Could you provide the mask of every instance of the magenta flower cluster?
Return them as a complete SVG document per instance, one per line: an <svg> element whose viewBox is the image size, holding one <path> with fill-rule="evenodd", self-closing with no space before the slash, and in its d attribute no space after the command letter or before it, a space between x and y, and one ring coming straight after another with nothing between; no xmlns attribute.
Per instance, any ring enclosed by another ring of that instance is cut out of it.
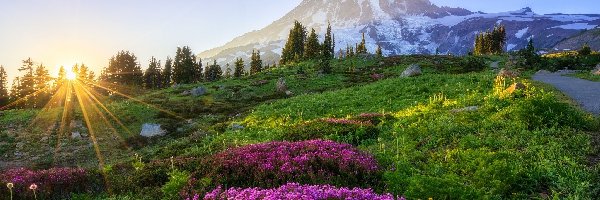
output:
<svg viewBox="0 0 600 200"><path fill-rule="evenodd" d="M377 194L371 189L366 189L356 188L350 189L344 187L340 188L329 185L303 185L296 183L289 183L276 188L271 189L253 188L230 188L224 191L220 186L204 196L204 200L228 200L233 199L238 200L283 200L287 199L300 200L317 200L340 199L365 200L395 200L394 196L390 194ZM192 200L199 199L197 195L190 199ZM398 200L404 199L401 196Z"/></svg>
<svg viewBox="0 0 600 200"><path fill-rule="evenodd" d="M334 124L354 125L367 126L373 126L373 124L369 121L363 121L350 119L336 118L324 118L326 119L322 119L322 121L327 123Z"/></svg>
<svg viewBox="0 0 600 200"><path fill-rule="evenodd" d="M351 184L357 184L351 181L363 183L361 178L366 178L377 172L378 168L377 162L371 155L361 151L350 145L332 141L318 140L295 142L272 142L252 145L231 149L215 155L215 168L218 174L213 175L217 179L226 179L220 182L235 186L278 186L288 182L319 183L342 180Z"/></svg>
<svg viewBox="0 0 600 200"><path fill-rule="evenodd" d="M89 187L88 181L90 180L89 174L82 168L54 168L36 171L23 168L11 169L0 174L0 180L4 183L12 183L14 186L14 190L17 195L26 195L31 185L36 185L39 194L50 196L54 195L53 193L67 194L70 192L74 192Z"/></svg>

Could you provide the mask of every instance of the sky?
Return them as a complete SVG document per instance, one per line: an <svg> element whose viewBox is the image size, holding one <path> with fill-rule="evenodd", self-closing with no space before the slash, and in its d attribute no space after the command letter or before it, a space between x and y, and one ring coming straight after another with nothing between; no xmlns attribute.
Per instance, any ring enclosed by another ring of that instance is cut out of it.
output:
<svg viewBox="0 0 600 200"><path fill-rule="evenodd" d="M178 46L189 46L197 53L222 45L234 38L248 32L259 29L280 18L299 4L301 0L133 0L0 0L0 62L7 70L10 78L21 74L17 70L21 65L21 61L30 57L38 64L42 63L49 68L52 75L57 73L58 66L63 65L69 67L76 63L84 63L98 73L100 69L106 66L110 57L123 49L135 53L142 67L146 67L151 56L164 61L167 56L173 57ZM600 3L596 0L577 0L566 5L563 0L431 0L435 5L457 7L463 7L473 11L498 12L515 10L528 6L540 14L561 12L566 13L600 13Z"/></svg>

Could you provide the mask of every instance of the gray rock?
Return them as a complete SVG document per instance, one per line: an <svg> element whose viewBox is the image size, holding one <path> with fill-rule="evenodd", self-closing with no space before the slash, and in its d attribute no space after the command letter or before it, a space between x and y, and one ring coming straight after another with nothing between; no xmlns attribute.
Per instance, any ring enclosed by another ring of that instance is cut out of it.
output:
<svg viewBox="0 0 600 200"><path fill-rule="evenodd" d="M284 93L288 96L292 96L294 93L288 90Z"/></svg>
<svg viewBox="0 0 600 200"><path fill-rule="evenodd" d="M599 63L593 71L592 69L592 74L596 75L600 75L600 65Z"/></svg>
<svg viewBox="0 0 600 200"><path fill-rule="evenodd" d="M165 135L166 131L162 129L160 124L153 124L147 123L142 125L142 129L140 135L141 136L145 137L150 138L150 137L161 136Z"/></svg>
<svg viewBox="0 0 600 200"><path fill-rule="evenodd" d="M468 112L476 111L480 108L477 106L471 106L467 107L458 109L454 109L450 111L453 113Z"/></svg>
<svg viewBox="0 0 600 200"><path fill-rule="evenodd" d="M498 69L499 67L499 61L494 62L490 63L490 68L493 69Z"/></svg>
<svg viewBox="0 0 600 200"><path fill-rule="evenodd" d="M202 87L199 87L192 89L190 92L192 96L196 97L204 95L207 91L206 88Z"/></svg>
<svg viewBox="0 0 600 200"><path fill-rule="evenodd" d="M71 134L71 138L74 139L81 139L82 137L80 132L78 131L73 132Z"/></svg>
<svg viewBox="0 0 600 200"><path fill-rule="evenodd" d="M245 127L239 124L235 123L231 125L231 129L235 131L236 130L241 130L245 128Z"/></svg>
<svg viewBox="0 0 600 200"><path fill-rule="evenodd" d="M411 64L406 70L404 70L401 76L404 77L411 77L418 76L422 74L422 71L419 65L415 64Z"/></svg>
<svg viewBox="0 0 600 200"><path fill-rule="evenodd" d="M286 83L285 78L281 77L282 78L279 78L276 84L276 91L280 93L284 93L289 90L288 89Z"/></svg>

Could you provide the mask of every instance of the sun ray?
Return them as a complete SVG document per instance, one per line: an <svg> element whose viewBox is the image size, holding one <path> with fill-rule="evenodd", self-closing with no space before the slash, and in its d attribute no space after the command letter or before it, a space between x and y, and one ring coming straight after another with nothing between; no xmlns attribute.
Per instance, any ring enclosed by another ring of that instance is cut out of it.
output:
<svg viewBox="0 0 600 200"><path fill-rule="evenodd" d="M39 113L38 113L34 119L32 119L28 127L29 128L30 128L37 123L45 112L49 112L52 109L58 108L63 104L64 98L67 89L63 84L52 96L45 106L41 108ZM58 120L58 116L60 116L59 112L58 111L55 115L55 119ZM48 124L44 125L42 126L48 126L46 125ZM52 114L51 112L48 114Z"/></svg>
<svg viewBox="0 0 600 200"><path fill-rule="evenodd" d="M130 96L103 86L96 84L92 83L92 85L113 93L118 94L116 95L122 96L129 99L142 104L153 108L157 110L170 115L179 119L184 120L188 120L183 117L182 117L171 111L166 110L154 105L147 103L135 98Z"/></svg>
<svg viewBox="0 0 600 200"><path fill-rule="evenodd" d="M16 100L2 107L0 107L0 111L2 111L12 107L19 104L20 103L27 100L32 97L36 96L40 93L45 91L51 86L45 86L45 87L39 90L27 95Z"/></svg>

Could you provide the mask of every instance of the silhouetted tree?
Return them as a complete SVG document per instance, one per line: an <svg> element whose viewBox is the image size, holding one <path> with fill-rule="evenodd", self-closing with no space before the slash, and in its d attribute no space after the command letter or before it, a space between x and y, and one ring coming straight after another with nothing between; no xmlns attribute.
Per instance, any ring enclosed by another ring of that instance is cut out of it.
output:
<svg viewBox="0 0 600 200"><path fill-rule="evenodd" d="M149 65L144 74L144 84L145 88L152 89L162 88L162 83L163 83L162 79L161 70L161 66L160 61L156 60L156 58L152 56L149 62Z"/></svg>
<svg viewBox="0 0 600 200"><path fill-rule="evenodd" d="M384 57L383 56L382 49L380 45L378 45L378 46L375 53L378 58Z"/></svg>
<svg viewBox="0 0 600 200"><path fill-rule="evenodd" d="M234 62L234 67L235 67L233 76L236 78L239 78L243 76L244 74L244 62L242 58L237 58L235 64Z"/></svg>
<svg viewBox="0 0 600 200"><path fill-rule="evenodd" d="M251 58L250 68L250 72L251 76L253 74L260 73L262 70L262 61L260 57L260 51L256 50L257 51L253 50Z"/></svg>
<svg viewBox="0 0 600 200"><path fill-rule="evenodd" d="M52 80L46 67L41 64L36 68L35 74L34 85L34 89L36 92L36 96L32 97L34 102L32 104L34 108L39 108L44 106L49 99L51 94L50 91L50 83Z"/></svg>
<svg viewBox="0 0 600 200"><path fill-rule="evenodd" d="M323 43L321 46L321 53L323 56L333 58L335 53L334 51L335 46L334 45L334 37L332 34L331 30L331 26L332 25L328 24Z"/></svg>
<svg viewBox="0 0 600 200"><path fill-rule="evenodd" d="M8 88L8 77L6 72L3 66L0 66L0 107L2 107L8 104L10 99Z"/></svg>
<svg viewBox="0 0 600 200"><path fill-rule="evenodd" d="M227 79L231 78L232 76L232 69L230 68L230 64L228 63L227 62L226 69L224 77Z"/></svg>
<svg viewBox="0 0 600 200"><path fill-rule="evenodd" d="M121 51L114 56L110 59L109 64L103 71L103 81L106 81L110 83L117 84L133 86L142 86L143 82L143 73L139 64L136 56L128 51Z"/></svg>
<svg viewBox="0 0 600 200"><path fill-rule="evenodd" d="M586 56L591 54L592 51L590 47L586 42L581 48L581 49L578 50L578 55Z"/></svg>
<svg viewBox="0 0 600 200"><path fill-rule="evenodd" d="M196 61L196 57L188 46L178 47L175 58L173 64L173 73L172 78L173 82L180 84L187 84L195 82L201 74L198 69L198 65Z"/></svg>
<svg viewBox="0 0 600 200"><path fill-rule="evenodd" d="M220 80L222 76L222 70L220 66L218 65L217 64L216 60L214 60L212 65L207 66L205 74L205 80L210 82Z"/></svg>
<svg viewBox="0 0 600 200"><path fill-rule="evenodd" d="M169 57L167 57L164 68L162 74L163 75L162 80L163 81L162 85L163 87L167 87L171 85L172 79L172 64L173 60Z"/></svg>

